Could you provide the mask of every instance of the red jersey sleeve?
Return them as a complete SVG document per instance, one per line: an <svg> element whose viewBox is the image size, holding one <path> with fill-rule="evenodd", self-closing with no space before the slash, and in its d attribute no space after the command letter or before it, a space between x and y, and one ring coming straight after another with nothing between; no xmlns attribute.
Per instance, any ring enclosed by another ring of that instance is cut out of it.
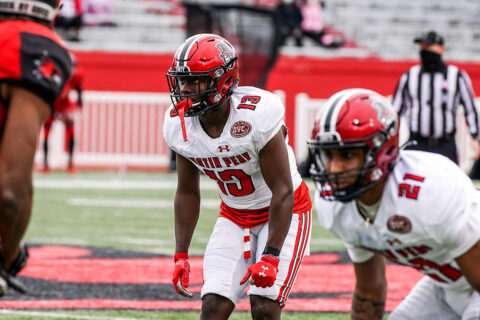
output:
<svg viewBox="0 0 480 320"><path fill-rule="evenodd" d="M59 97L70 75L72 64L70 56L68 52L61 42L60 38L51 30L39 24L29 21L6 21L0 23L0 82L6 82L29 90L37 95L53 108L54 101Z"/></svg>

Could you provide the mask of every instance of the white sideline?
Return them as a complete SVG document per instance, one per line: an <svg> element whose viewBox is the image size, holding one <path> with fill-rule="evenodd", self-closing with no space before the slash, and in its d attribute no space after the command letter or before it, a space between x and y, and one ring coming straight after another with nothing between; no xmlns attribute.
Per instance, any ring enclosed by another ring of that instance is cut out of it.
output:
<svg viewBox="0 0 480 320"><path fill-rule="evenodd" d="M174 181L149 181L117 180L96 180L80 179L76 180L38 179L34 179L33 184L35 188L54 189L95 189L122 190L126 189L133 190L171 190L176 188L177 184L176 180ZM216 183L212 181L202 179L201 184L201 189L212 190L217 189Z"/></svg>
<svg viewBox="0 0 480 320"><path fill-rule="evenodd" d="M110 238L104 238L104 240L118 243L129 244L133 244L147 246L162 246L166 245L171 248L173 241L148 239L142 238L118 237ZM92 245L92 242L87 240L80 240L76 238L51 238L33 237L28 241L34 243L38 243L52 245L56 245L60 243L65 246L88 246Z"/></svg>
<svg viewBox="0 0 480 320"><path fill-rule="evenodd" d="M93 320L137 320L134 318L117 317L97 316L88 316L78 315L76 316L72 314L53 313L43 312L38 312L20 311L14 310L1 309L0 314L21 315L35 317L43 317L44 320L46 316L53 318L63 319L62 318Z"/></svg>

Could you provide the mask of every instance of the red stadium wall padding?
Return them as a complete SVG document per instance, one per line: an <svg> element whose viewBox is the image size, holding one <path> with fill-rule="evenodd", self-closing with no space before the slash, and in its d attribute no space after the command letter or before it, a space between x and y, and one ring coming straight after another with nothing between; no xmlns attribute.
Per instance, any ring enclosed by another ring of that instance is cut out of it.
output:
<svg viewBox="0 0 480 320"><path fill-rule="evenodd" d="M334 93L345 88L360 87L375 90L386 96L392 95L397 82L402 73L419 61L387 61L376 58L363 59L353 58L316 58L280 56L267 81L266 89L271 91L278 90L284 91L286 95L286 120L290 130L290 142L294 144L294 100L297 93L306 93L312 98L327 98ZM99 91L154 92L168 92L165 74L171 63L173 54L143 54L92 52L77 52L78 61L85 69L85 89ZM462 63L452 62L466 71L471 78L476 95L480 95L480 63L466 62Z"/></svg>
<svg viewBox="0 0 480 320"><path fill-rule="evenodd" d="M75 52L79 62L85 69L85 79L84 90L103 91L146 92L168 92L168 87L165 75L172 61L173 54L143 54L92 52L83 52Z"/></svg>

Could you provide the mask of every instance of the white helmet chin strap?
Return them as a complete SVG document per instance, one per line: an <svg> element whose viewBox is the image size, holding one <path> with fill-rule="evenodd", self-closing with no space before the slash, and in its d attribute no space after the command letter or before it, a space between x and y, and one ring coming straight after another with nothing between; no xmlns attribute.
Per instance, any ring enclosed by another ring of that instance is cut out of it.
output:
<svg viewBox="0 0 480 320"><path fill-rule="evenodd" d="M0 12L12 14L21 15L32 17L47 21L53 21L56 13L56 9L46 3L41 2L33 0L0 0Z"/></svg>

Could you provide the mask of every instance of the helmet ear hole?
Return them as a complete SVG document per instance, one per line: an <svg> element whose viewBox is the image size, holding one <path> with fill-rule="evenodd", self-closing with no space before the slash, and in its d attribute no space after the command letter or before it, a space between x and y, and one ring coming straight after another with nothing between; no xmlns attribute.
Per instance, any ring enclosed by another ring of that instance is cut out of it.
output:
<svg viewBox="0 0 480 320"><path fill-rule="evenodd" d="M231 76L228 78L227 79L225 82L227 84L228 84L232 81L233 77Z"/></svg>

